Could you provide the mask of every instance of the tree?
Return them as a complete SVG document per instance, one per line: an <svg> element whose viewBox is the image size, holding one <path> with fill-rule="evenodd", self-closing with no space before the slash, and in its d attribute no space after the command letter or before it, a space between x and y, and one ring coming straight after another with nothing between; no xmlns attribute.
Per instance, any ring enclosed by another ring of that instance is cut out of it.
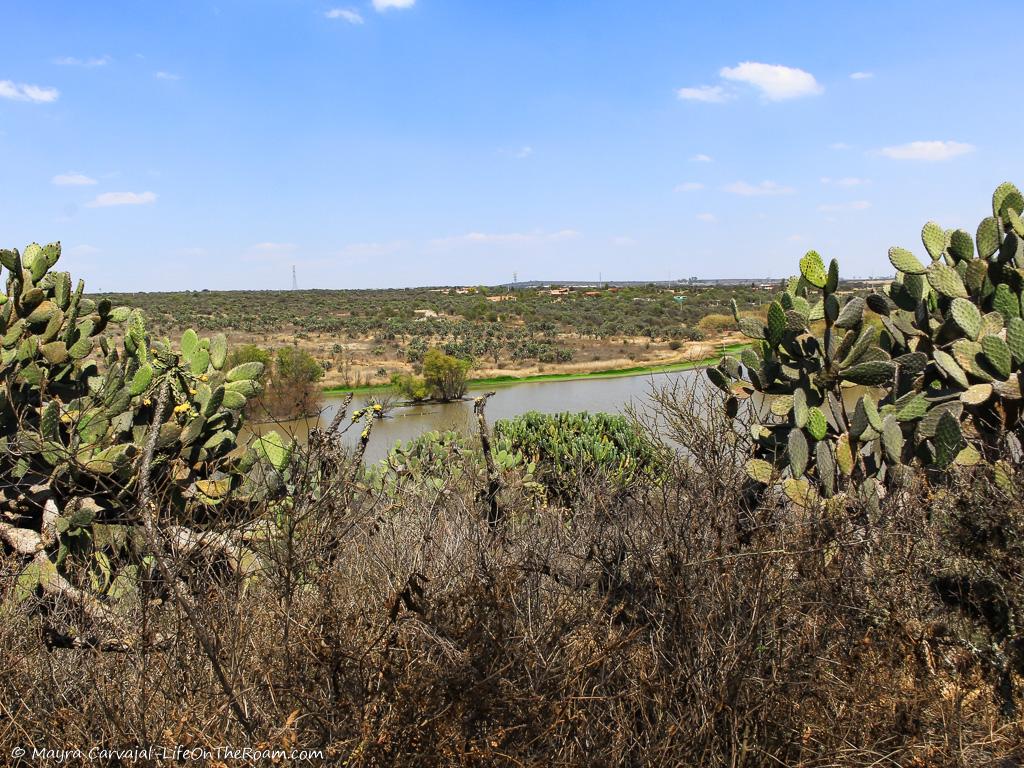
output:
<svg viewBox="0 0 1024 768"><path fill-rule="evenodd" d="M465 393L467 382L467 374L472 362L444 354L440 349L432 348L424 355L423 368L423 375L425 383L433 398L445 402L461 398Z"/></svg>

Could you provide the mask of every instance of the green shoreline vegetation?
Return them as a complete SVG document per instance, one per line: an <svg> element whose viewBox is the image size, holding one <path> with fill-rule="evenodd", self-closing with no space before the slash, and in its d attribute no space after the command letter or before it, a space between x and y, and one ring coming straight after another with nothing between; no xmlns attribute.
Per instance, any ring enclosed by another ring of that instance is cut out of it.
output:
<svg viewBox="0 0 1024 768"><path fill-rule="evenodd" d="M749 345L740 343L721 346L718 354L696 360L659 365L649 365L575 373L546 373L519 377L511 375L485 378L472 378L467 381L467 386L471 388L511 386L526 383L614 378L653 374L671 373L707 367L718 363L724 355L737 353ZM322 390L323 394L362 393L380 392L394 389L394 384L387 384L353 387L329 387Z"/></svg>

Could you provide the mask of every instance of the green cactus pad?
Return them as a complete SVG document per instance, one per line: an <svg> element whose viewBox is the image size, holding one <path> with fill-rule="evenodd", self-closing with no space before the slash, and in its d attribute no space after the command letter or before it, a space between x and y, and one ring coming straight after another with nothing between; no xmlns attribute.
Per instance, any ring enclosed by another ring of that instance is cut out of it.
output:
<svg viewBox="0 0 1024 768"><path fill-rule="evenodd" d="M767 315L766 340L774 347L780 343L785 333L787 322L785 311L780 303L776 302L772 302L768 310Z"/></svg>
<svg viewBox="0 0 1024 768"><path fill-rule="evenodd" d="M972 294L976 294L982 291L988 272L988 263L980 259L976 259L968 262L963 278L967 287Z"/></svg>
<svg viewBox="0 0 1024 768"><path fill-rule="evenodd" d="M802 429L807 425L808 415L808 408L806 394L803 389L796 389L793 394L792 398L793 406L792 405L793 413L794 423L798 429Z"/></svg>
<svg viewBox="0 0 1024 768"><path fill-rule="evenodd" d="M147 364L142 364L134 375L130 386L129 391L132 396L137 396L142 394L149 387L154 375L154 371L151 365Z"/></svg>
<svg viewBox="0 0 1024 768"><path fill-rule="evenodd" d="M800 478L804 473L807 467L809 459L809 446L806 438L801 429L791 429L788 438L788 451L790 466L794 478Z"/></svg>
<svg viewBox="0 0 1024 768"><path fill-rule="evenodd" d="M275 431L271 431L254 441L253 448L257 455L269 462L274 469L282 471L287 467L290 461L294 444L286 441Z"/></svg>
<svg viewBox="0 0 1024 768"><path fill-rule="evenodd" d="M1012 317L1007 324L1006 341L1011 353L1014 362L1019 366L1024 362L1024 319L1017 317Z"/></svg>
<svg viewBox="0 0 1024 768"><path fill-rule="evenodd" d="M862 323L864 311L866 304L864 299L860 297L853 297L844 305L835 322L836 327L847 329L853 329Z"/></svg>
<svg viewBox="0 0 1024 768"><path fill-rule="evenodd" d="M952 356L940 349L933 350L933 356L940 371L948 378L963 388L967 388L969 384L966 374L963 369Z"/></svg>
<svg viewBox="0 0 1024 768"><path fill-rule="evenodd" d="M930 404L926 396L922 392L907 398L901 398L895 413L896 419L901 422L913 421L919 419L925 415L929 408Z"/></svg>
<svg viewBox="0 0 1024 768"><path fill-rule="evenodd" d="M909 274L923 274L926 270L923 264L908 250L898 247L893 247L889 249L889 259L893 266L897 271Z"/></svg>
<svg viewBox="0 0 1024 768"><path fill-rule="evenodd" d="M1009 347L999 336L989 335L984 338L981 343L983 355L1001 379L1008 379L1012 368L1012 355Z"/></svg>
<svg viewBox="0 0 1024 768"><path fill-rule="evenodd" d="M993 194L992 202L993 216L1005 216L1006 210L1011 209L1020 214L1024 214L1024 198L1016 186L1009 182L1004 182L997 187Z"/></svg>
<svg viewBox="0 0 1024 768"><path fill-rule="evenodd" d="M935 222L927 222L922 229L922 241L932 260L936 261L940 259L946 247L946 235L942 228Z"/></svg>
<svg viewBox="0 0 1024 768"><path fill-rule="evenodd" d="M970 340L977 340L980 334L983 322L981 313L977 306L969 300L961 298L954 298L950 305L950 315L957 326Z"/></svg>
<svg viewBox="0 0 1024 768"><path fill-rule="evenodd" d="M948 250L956 262L972 260L974 256L974 244L970 234L963 230L957 229L951 233L949 246Z"/></svg>
<svg viewBox="0 0 1024 768"><path fill-rule="evenodd" d="M749 317L740 317L738 321L738 326L741 332L750 339L765 339L765 330L762 324L758 321Z"/></svg>
<svg viewBox="0 0 1024 768"><path fill-rule="evenodd" d="M1019 237L1024 238L1024 220L1019 213L1011 209L1007 209L1004 219L1010 226L1012 231Z"/></svg>
<svg viewBox="0 0 1024 768"><path fill-rule="evenodd" d="M854 467L854 458L849 435L843 434L838 439L836 445L836 462L839 469L842 474L848 477L852 474Z"/></svg>
<svg viewBox="0 0 1024 768"><path fill-rule="evenodd" d="M899 464L901 461L901 457L904 444L904 438L901 427L895 417L891 415L885 419L881 433L881 442L887 458L892 464Z"/></svg>
<svg viewBox="0 0 1024 768"><path fill-rule="evenodd" d="M716 387L724 392L729 393L731 392L730 382L729 381L725 374L716 367L707 367L706 372L707 376Z"/></svg>
<svg viewBox="0 0 1024 768"><path fill-rule="evenodd" d="M1001 236L998 220L992 217L988 217L981 222L977 230L976 237L977 249L979 257L983 259L988 259L998 250L1001 242Z"/></svg>
<svg viewBox="0 0 1024 768"><path fill-rule="evenodd" d="M992 300L993 309L999 312L1003 317L1004 321L1008 321L1012 318L1016 317L1020 317L1020 298L1007 283L999 283L996 287Z"/></svg>
<svg viewBox="0 0 1024 768"><path fill-rule="evenodd" d="M243 363L235 367L228 371L225 378L227 382L232 382L247 379L258 379L264 370L264 363L258 362L251 362Z"/></svg>
<svg viewBox="0 0 1024 768"><path fill-rule="evenodd" d="M827 420L823 412L817 406L813 406L808 409L806 424L807 430L814 440L818 441L823 440L827 433L828 425Z"/></svg>
<svg viewBox="0 0 1024 768"><path fill-rule="evenodd" d="M927 279L931 287L939 293L950 298L968 298L968 294L959 273L954 269L940 262L935 262L927 269Z"/></svg>
<svg viewBox="0 0 1024 768"><path fill-rule="evenodd" d="M949 466L966 444L963 437L959 421L948 411L941 415L936 426L934 437L935 462L940 468Z"/></svg>
<svg viewBox="0 0 1024 768"><path fill-rule="evenodd" d="M824 289L828 280L828 275L822 257L815 251L808 251L806 255L801 259L800 264L801 277L809 283L817 288Z"/></svg>
<svg viewBox="0 0 1024 768"><path fill-rule="evenodd" d="M858 384L869 386L878 386L891 381L895 371L895 365L890 361L873 361L858 364L844 370L840 374L843 380Z"/></svg>

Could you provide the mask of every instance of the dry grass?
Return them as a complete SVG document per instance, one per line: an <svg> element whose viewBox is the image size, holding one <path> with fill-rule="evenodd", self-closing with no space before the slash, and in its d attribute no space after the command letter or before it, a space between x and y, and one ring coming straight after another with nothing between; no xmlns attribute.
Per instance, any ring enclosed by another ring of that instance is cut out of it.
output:
<svg viewBox="0 0 1024 768"><path fill-rule="evenodd" d="M367 765L654 766L1011 766L1024 759L1022 722L1001 712L990 669L952 639L983 631L934 596L930 581L951 550L945 519L960 505L984 503L993 514L1017 515L1008 498L960 486L956 494L938 494L924 484L889 498L877 519L854 504L831 517L820 511L797 515L774 497L755 500L737 467L745 449L692 393L665 394L653 426L689 458L676 462L660 484L627 497L611 492L600 477L587 478L570 508L550 507L520 476L504 476L500 501L506 517L498 529L486 524L480 495L486 481L474 457L453 455L428 470L433 483L399 472L385 493L351 483L355 461L330 442L315 442L294 482L294 506L274 518L273 541L262 546L262 571L244 582L202 557L178 563L247 720L235 718L194 633L155 578L132 619L175 638L167 650L115 654L47 647L46 627L54 622L82 623L53 603L6 618L0 628L0 755L17 745L58 747L163 743L294 746L325 749L325 764ZM220 520L224 532L252 531L251 522Z"/></svg>

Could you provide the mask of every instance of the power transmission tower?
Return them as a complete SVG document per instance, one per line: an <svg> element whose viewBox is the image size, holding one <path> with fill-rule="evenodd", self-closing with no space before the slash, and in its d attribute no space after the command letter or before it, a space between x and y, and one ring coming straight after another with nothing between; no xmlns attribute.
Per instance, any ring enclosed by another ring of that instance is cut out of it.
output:
<svg viewBox="0 0 1024 768"><path fill-rule="evenodd" d="M293 264L292 273L292 290L298 290L298 285L297 281L296 268Z"/></svg>

